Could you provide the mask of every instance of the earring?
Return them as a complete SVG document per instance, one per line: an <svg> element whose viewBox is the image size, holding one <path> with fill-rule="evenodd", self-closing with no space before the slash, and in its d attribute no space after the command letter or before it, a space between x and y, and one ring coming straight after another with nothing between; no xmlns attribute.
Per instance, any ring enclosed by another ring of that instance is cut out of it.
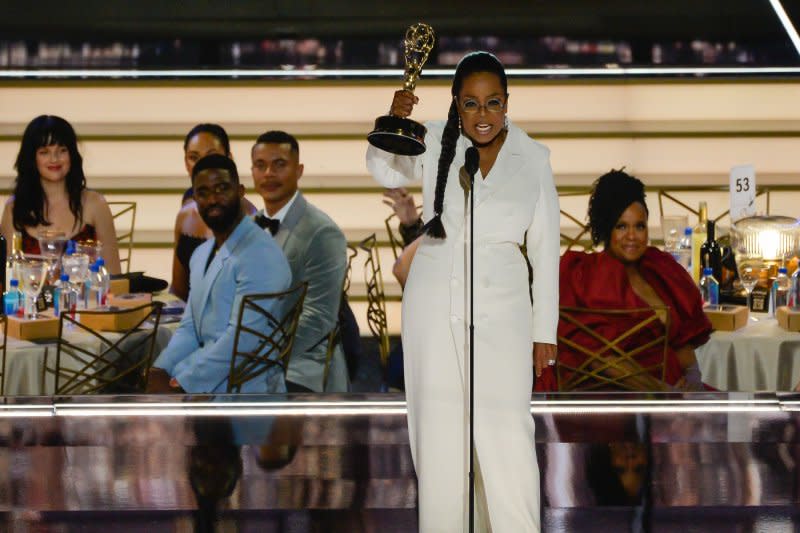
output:
<svg viewBox="0 0 800 533"><path fill-rule="evenodd" d="M460 114L458 117L458 127L460 132L464 131L463 130L461 118Z"/></svg>
<svg viewBox="0 0 800 533"><path fill-rule="evenodd" d="M507 130L508 130L509 124L507 115L504 115L504 129Z"/></svg>

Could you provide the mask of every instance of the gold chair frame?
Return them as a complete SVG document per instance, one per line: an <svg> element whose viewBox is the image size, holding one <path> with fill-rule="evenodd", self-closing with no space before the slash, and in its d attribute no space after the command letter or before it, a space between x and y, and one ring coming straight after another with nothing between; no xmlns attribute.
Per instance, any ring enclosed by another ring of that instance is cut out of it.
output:
<svg viewBox="0 0 800 533"><path fill-rule="evenodd" d="M8 324L8 318L4 313L0 318L2 322L3 337L0 349L2 352L0 365L2 365L0 368L0 397L5 396L5 382L6 374L7 352Z"/></svg>
<svg viewBox="0 0 800 533"><path fill-rule="evenodd" d="M306 281L280 292L244 295L239 308L227 387L227 393L240 392L242 385L263 374L270 368L276 365L280 367L285 375L288 369L296 332L308 286ZM245 326L242 322L246 312L254 312L264 317L271 328L270 332L261 331ZM273 300L296 298L288 309L281 309L283 316L277 317L258 303L267 300ZM243 333L257 338L257 347L252 351L245 351L239 348Z"/></svg>
<svg viewBox="0 0 800 533"><path fill-rule="evenodd" d="M124 273L130 273L132 251L134 243L134 233L136 218L137 202L133 201L116 201L107 203L112 212L112 217L115 223L115 229L118 230L116 222L126 213L130 213L130 225L123 233L117 232L117 238L118 248L120 252L120 261L121 267L124 263Z"/></svg>
<svg viewBox="0 0 800 533"><path fill-rule="evenodd" d="M326 387L331 363L335 347L339 343L341 335L341 323L338 319L338 314L337 319L334 327L328 335L327 342L325 361L323 377L323 391ZM344 278L340 306L344 304L351 284L352 268L352 263L358 252L359 251L348 243L347 248L348 254L347 265Z"/></svg>
<svg viewBox="0 0 800 533"><path fill-rule="evenodd" d="M585 360L575 367L570 366L559 360L556 365L556 378L559 391L587 391L604 390L610 386L633 391L642 391L642 387L637 387L631 384L631 380L644 380L648 387L658 390L667 390L665 378L669 333L669 307L660 306L626 309L595 309L561 306L559 310L559 319L577 327L579 331L600 342L601 346L594 348L588 348L566 337L558 335L558 343L586 356ZM577 317L582 314L592 315L623 316L634 314L645 314L644 318L627 330L612 338L607 338L587 326ZM621 347L621 343L652 323L659 320L659 312L666 316L663 334L632 350L628 351ZM660 362L648 367L643 366L635 359L639 354L658 345L662 345L662 356ZM660 372L660 380L652 376L654 372Z"/></svg>
<svg viewBox="0 0 800 533"><path fill-rule="evenodd" d="M375 233L359 243L358 247L369 255L364 264L364 273L366 286L367 306L367 320L368 326L373 336L378 342L380 362L384 367L387 363L390 351L387 318L385 293Z"/></svg>
<svg viewBox="0 0 800 533"><path fill-rule="evenodd" d="M83 324L79 320L64 313L60 315L55 367L51 369L44 365L42 380L42 391L46 374L51 371L55 376L54 395L67 395L105 393L111 386L120 386L130 393L145 393L147 382L147 372L152 363L153 353L157 337L163 303L154 301L137 307L108 310L80 310L79 315L143 315L132 327L123 331L121 336L115 340L111 340L97 330ZM99 340L105 348L97 353L69 341L64 337L64 328L65 322ZM75 369L63 366L63 357L66 354L79 364L79 368ZM144 357L133 361L130 355L137 353L142 346L145 351ZM136 333L142 333L131 346L121 346ZM140 326L153 317L153 326L151 330L142 330ZM136 385L130 387L123 379L135 376Z"/></svg>

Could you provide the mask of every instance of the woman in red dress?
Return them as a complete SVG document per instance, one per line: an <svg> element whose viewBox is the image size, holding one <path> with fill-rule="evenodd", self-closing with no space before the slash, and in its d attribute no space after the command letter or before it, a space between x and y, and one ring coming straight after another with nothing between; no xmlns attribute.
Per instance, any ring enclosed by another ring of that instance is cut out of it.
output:
<svg viewBox="0 0 800 533"><path fill-rule="evenodd" d="M10 248L15 230L21 233L23 252L31 254L40 254L37 233L47 230L62 233L74 241L93 240L102 242L101 254L110 274L119 274L121 269L115 229L111 211L103 195L86 187L81 155L78 150L76 134L71 125L62 118L50 115L42 115L32 120L25 129L15 165L17 173L13 194L6 203L0 223L0 229Z"/></svg>
<svg viewBox="0 0 800 533"><path fill-rule="evenodd" d="M668 345L664 380L672 389L701 391L703 387L694 349L708 341L712 326L703 312L701 296L688 273L671 255L648 245L648 211L642 182L622 171L614 170L600 177L594 184L589 203L588 215L592 238L595 245L603 243L604 251L597 253L567 251L560 260L560 306L593 309L630 309L667 306L669 316L660 316L646 327L623 341L622 348L634 349L663 334L665 325L668 321ZM593 331L607 339L614 339L642 320L642 314L605 315L588 313L582 322ZM558 328L558 337L577 338L581 344L596 342L577 326L561 319ZM663 355L663 344L657 344L639 354L636 359L644 367L657 367ZM559 362L571 367L579 365L583 357L559 342L558 351ZM553 366L536 382L536 390L553 390L557 387ZM651 378L640 381L646 387L655 383ZM661 371L653 370L653 377L661 381Z"/></svg>

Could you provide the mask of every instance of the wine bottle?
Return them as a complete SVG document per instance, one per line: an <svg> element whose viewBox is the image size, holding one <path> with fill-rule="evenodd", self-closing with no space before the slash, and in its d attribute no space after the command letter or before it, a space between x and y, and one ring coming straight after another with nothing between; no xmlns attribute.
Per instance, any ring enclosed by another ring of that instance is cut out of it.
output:
<svg viewBox="0 0 800 533"><path fill-rule="evenodd" d="M722 260L721 249L715 238L715 225L714 221L708 220L706 229L707 237L700 250L700 261L703 268L711 268L713 275L717 280L722 279Z"/></svg>
<svg viewBox="0 0 800 533"><path fill-rule="evenodd" d="M692 276L696 284L699 283L703 266L700 260L700 251L702 246L706 240L708 215L707 214L707 203L704 201L699 203L699 221L697 225L693 227L692 236L692 259L691 263L692 267Z"/></svg>

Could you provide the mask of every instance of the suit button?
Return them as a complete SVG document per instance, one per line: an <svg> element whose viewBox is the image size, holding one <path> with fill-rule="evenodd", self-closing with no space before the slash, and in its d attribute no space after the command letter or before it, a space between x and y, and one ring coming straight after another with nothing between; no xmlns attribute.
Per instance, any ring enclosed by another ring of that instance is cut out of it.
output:
<svg viewBox="0 0 800 533"><path fill-rule="evenodd" d="M203 348L204 347L204 343L202 342L200 342L199 345L200 348Z"/></svg>
<svg viewBox="0 0 800 533"><path fill-rule="evenodd" d="M457 316L453 315L451 315L450 319L453 324L457 323L459 319L458 318Z"/></svg>

